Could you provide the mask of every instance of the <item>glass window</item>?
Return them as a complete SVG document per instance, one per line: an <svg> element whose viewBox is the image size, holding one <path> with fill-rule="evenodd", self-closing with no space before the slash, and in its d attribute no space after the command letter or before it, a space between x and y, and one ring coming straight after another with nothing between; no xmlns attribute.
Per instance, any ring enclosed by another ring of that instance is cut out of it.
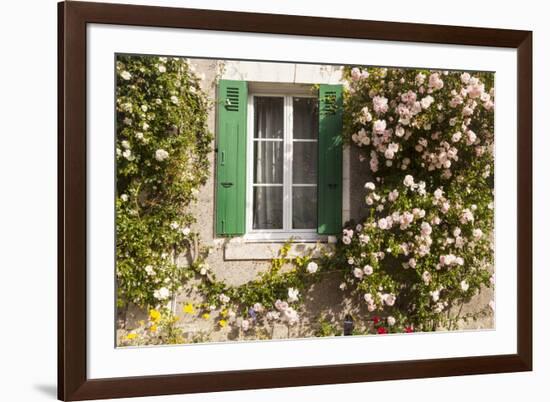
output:
<svg viewBox="0 0 550 402"><path fill-rule="evenodd" d="M253 131L252 160L248 162L252 164L252 230L275 230L283 232L302 231L314 232L317 227L317 179L318 99L309 97L277 96L253 96Z"/></svg>
<svg viewBox="0 0 550 402"><path fill-rule="evenodd" d="M284 97L263 97L255 96L254 104L253 173L253 229L283 229L283 185L284 163Z"/></svg>
<svg viewBox="0 0 550 402"><path fill-rule="evenodd" d="M318 113L318 98L309 98L293 97L293 139L317 139L318 135L318 126L319 122Z"/></svg>
<svg viewBox="0 0 550 402"><path fill-rule="evenodd" d="M317 227L317 187L309 187L293 186L292 199L292 229L309 229Z"/></svg>
<svg viewBox="0 0 550 402"><path fill-rule="evenodd" d="M254 139L283 139L284 125L284 97L258 97L254 97Z"/></svg>
<svg viewBox="0 0 550 402"><path fill-rule="evenodd" d="M253 229L283 229L283 187L269 187L255 187L253 193Z"/></svg>
<svg viewBox="0 0 550 402"><path fill-rule="evenodd" d="M317 157L318 153L317 146L317 142L302 142L294 140L293 143L293 158L292 162L293 180L293 185L302 184L317 184Z"/></svg>

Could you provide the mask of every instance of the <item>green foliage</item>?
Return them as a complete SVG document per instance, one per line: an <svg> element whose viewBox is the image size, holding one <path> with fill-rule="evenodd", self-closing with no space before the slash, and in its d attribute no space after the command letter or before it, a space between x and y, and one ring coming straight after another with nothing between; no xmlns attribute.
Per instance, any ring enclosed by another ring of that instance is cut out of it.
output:
<svg viewBox="0 0 550 402"><path fill-rule="evenodd" d="M474 315L462 317L460 306L467 302L485 286L489 286L493 262L493 166L494 118L492 89L494 76L491 72L471 74L413 69L389 69L369 67L344 70L348 84L345 99L344 133L347 142L359 148L368 164L372 180L365 190L366 202L364 219L360 222L349 222L334 258L325 262L331 265L348 267L346 281L356 295L363 296L370 311L392 317L396 322L392 328L384 324L382 334L411 325L418 330L428 331L443 327L456 328L459 321L478 318ZM372 273L364 273L366 265L372 267Z"/></svg>
<svg viewBox="0 0 550 402"><path fill-rule="evenodd" d="M339 335L339 330L336 325L332 324L326 317L322 316L321 316L318 321L318 326L315 332L315 336L319 337L323 337L334 336Z"/></svg>
<svg viewBox="0 0 550 402"><path fill-rule="evenodd" d="M116 63L116 139L117 185L116 206L116 247L118 304L120 308L130 302L142 306L155 306L167 299L171 293L177 290L186 276L183 268L177 266L174 261L176 255L190 253L198 236L190 231L189 227L195 219L188 211L189 204L196 199L199 189L205 182L210 171L208 157L212 136L208 131L206 122L209 105L205 96L201 91L199 80L184 59L146 56L118 56Z"/></svg>
<svg viewBox="0 0 550 402"><path fill-rule="evenodd" d="M143 320L139 322L137 328L130 330L120 330L117 337L119 346L163 345L164 344L179 344L193 342L193 339L187 339L183 332L182 328L177 325L178 318L172 314L168 309L163 308L159 310L151 309L147 320Z"/></svg>

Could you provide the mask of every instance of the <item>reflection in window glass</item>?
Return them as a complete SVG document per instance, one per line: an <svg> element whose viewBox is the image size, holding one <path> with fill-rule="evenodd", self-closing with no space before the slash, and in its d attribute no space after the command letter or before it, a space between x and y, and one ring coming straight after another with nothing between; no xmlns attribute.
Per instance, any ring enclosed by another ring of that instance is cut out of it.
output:
<svg viewBox="0 0 550 402"><path fill-rule="evenodd" d="M317 188L312 186L308 187L293 186L292 191L292 229L311 229L317 227Z"/></svg>
<svg viewBox="0 0 550 402"><path fill-rule="evenodd" d="M318 124L319 120L318 115L318 98L307 98L293 97L293 139L317 139L318 135Z"/></svg>
<svg viewBox="0 0 550 402"><path fill-rule="evenodd" d="M254 138L277 138L282 139L284 132L284 97L254 97Z"/></svg>
<svg viewBox="0 0 550 402"><path fill-rule="evenodd" d="M253 229L283 229L283 189L280 185L279 187L254 187L253 196Z"/></svg>
<svg viewBox="0 0 550 402"><path fill-rule="evenodd" d="M317 184L317 142L300 142L294 141L293 146L293 159L292 163L293 175L293 184Z"/></svg>

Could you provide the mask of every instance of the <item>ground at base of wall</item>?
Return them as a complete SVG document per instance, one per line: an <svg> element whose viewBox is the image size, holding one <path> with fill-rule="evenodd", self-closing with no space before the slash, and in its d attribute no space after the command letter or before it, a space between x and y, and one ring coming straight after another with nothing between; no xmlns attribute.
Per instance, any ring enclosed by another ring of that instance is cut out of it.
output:
<svg viewBox="0 0 550 402"><path fill-rule="evenodd" d="M175 325L181 332L182 336L177 343L151 337L150 344L224 342L270 340L339 336L344 335L344 322L351 314L353 321L353 335L377 334L376 326L372 319L377 316L376 312L370 313L364 308L356 307L362 305L342 291L334 292L338 287L338 277L334 276L314 285L304 297L303 304L299 310L300 320L294 325L263 319L256 321L249 319L250 327L244 331L241 318L231 320L220 316L218 312L207 313L207 318L202 311L185 309L189 306L199 305L202 301L194 285L190 284L178 294L173 305L174 316L177 320ZM126 336L149 319L149 310L130 306L126 311L119 311L117 326L117 346L127 346L123 341ZM492 290L485 288L468 303L461 307L457 306L451 309L451 314L461 313L464 317L476 313L480 306L487 305L492 298ZM488 306L485 312L475 320L462 321L457 330L485 330L494 329L494 315ZM221 319L227 320L227 325L221 328L219 324ZM437 331L448 331L448 328L438 328Z"/></svg>

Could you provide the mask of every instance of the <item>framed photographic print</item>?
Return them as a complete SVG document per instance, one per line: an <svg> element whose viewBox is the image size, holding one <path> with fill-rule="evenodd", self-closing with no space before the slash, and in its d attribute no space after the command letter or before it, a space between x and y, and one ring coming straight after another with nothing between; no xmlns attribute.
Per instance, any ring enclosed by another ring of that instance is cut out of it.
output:
<svg viewBox="0 0 550 402"><path fill-rule="evenodd" d="M59 400L77 400L520 371L532 370L532 116L532 32L521 31L111 4L62 2L59 11Z"/></svg>

